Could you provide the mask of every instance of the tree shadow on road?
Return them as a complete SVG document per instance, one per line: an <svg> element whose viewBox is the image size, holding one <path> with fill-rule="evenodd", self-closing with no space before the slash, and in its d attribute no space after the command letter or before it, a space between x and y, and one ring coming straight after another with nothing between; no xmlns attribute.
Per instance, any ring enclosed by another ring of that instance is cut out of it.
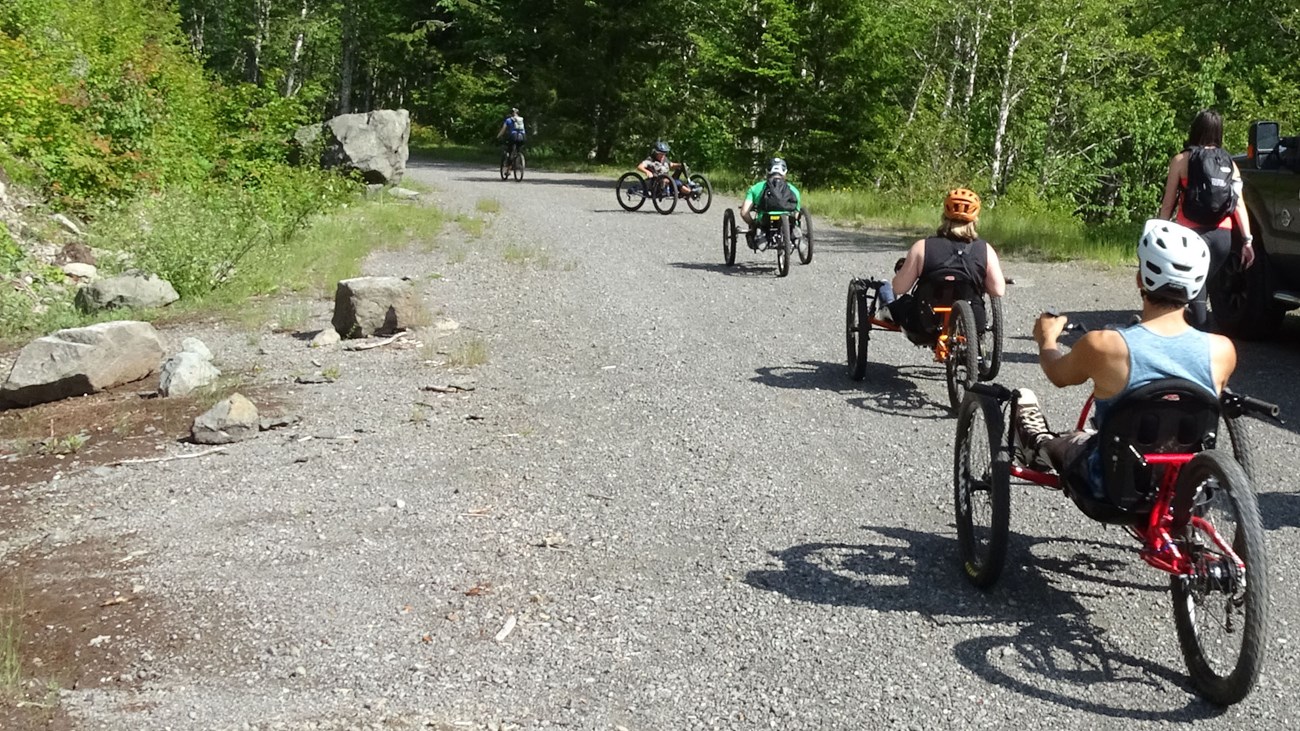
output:
<svg viewBox="0 0 1300 731"><path fill-rule="evenodd" d="M490 182L493 178L501 184L503 193L508 194L513 192L517 188L505 186L554 186L584 188L608 188L611 196L615 196L616 181L612 179L572 177L549 177L547 173L540 171L527 170L523 181L501 180L497 168L489 168L479 175L456 176L453 180L465 182Z"/></svg>
<svg viewBox="0 0 1300 731"><path fill-rule="evenodd" d="M1057 584L1072 579L1152 593L1162 591L1148 584L1135 584L1118 576L1128 563L1096 555L1116 548L1114 544L1083 540L1066 540L1080 547L1071 559L1021 561L1036 545L1063 542L1012 535L1011 556L999 585L985 594L968 585L958 568L955 538L896 527L865 527L880 539L867 544L807 543L771 553L769 568L751 570L743 581L753 588L782 594L796 601L890 612L920 614L938 627L989 626L991 633L956 643L952 651L957 662L988 682L1038 700L1089 713L1118 718L1154 721L1213 717L1223 712L1195 697L1181 671L1134 656L1108 640L1104 630L1095 626L1080 598L1090 595L1060 589ZM1149 693L1139 694L1129 705L1124 701L1138 687L1156 691L1170 703L1166 708L1151 708Z"/></svg>

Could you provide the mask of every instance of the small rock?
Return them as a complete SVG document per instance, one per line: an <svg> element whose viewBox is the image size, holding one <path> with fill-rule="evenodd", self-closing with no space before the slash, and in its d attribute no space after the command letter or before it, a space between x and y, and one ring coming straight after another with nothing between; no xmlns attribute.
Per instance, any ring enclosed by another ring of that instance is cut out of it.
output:
<svg viewBox="0 0 1300 731"><path fill-rule="evenodd" d="M443 318L434 323L434 329L441 331L453 331L459 329L460 326L458 322L449 318Z"/></svg>
<svg viewBox="0 0 1300 731"><path fill-rule="evenodd" d="M155 276L135 273L97 280L78 290L75 299L76 306L84 312L92 312L104 309L121 307L132 308L149 308L166 306L180 299L179 295L170 283Z"/></svg>
<svg viewBox="0 0 1300 731"><path fill-rule="evenodd" d="M79 237L84 235L81 229L69 218L65 215L60 213L51 215L51 219L57 223L68 232Z"/></svg>
<svg viewBox="0 0 1300 731"><path fill-rule="evenodd" d="M62 265L60 268L67 276L79 279L92 280L98 277L97 269L94 265L76 262L71 262Z"/></svg>
<svg viewBox="0 0 1300 731"><path fill-rule="evenodd" d="M194 337L186 337L181 342L181 351L193 353L210 362L213 360L213 354L203 341Z"/></svg>
<svg viewBox="0 0 1300 731"><path fill-rule="evenodd" d="M334 328L330 327L322 330L315 335L310 342L310 347L315 348L327 347L341 342L341 336Z"/></svg>
<svg viewBox="0 0 1300 731"><path fill-rule="evenodd" d="M388 194L392 197L407 200L412 200L420 198L420 192L401 187L394 187L388 190Z"/></svg>
<svg viewBox="0 0 1300 731"><path fill-rule="evenodd" d="M393 506L396 510L402 511L406 509L406 504L404 500L398 499L394 501Z"/></svg>
<svg viewBox="0 0 1300 731"><path fill-rule="evenodd" d="M306 375L300 375L295 378L295 383L307 385L313 384L334 383L338 378L319 371L312 374Z"/></svg>
<svg viewBox="0 0 1300 731"><path fill-rule="evenodd" d="M201 387L211 384L220 376L220 371L199 353L187 350L170 357L163 365L161 371L159 394L165 397L186 395Z"/></svg>
<svg viewBox="0 0 1300 731"><path fill-rule="evenodd" d="M286 416L262 418L259 425L261 431L266 431L295 425L301 422L301 417L296 415L284 415Z"/></svg>
<svg viewBox="0 0 1300 731"><path fill-rule="evenodd" d="M212 407L209 411L195 419L191 433L193 441L202 444L224 444L250 438L256 435L260 429L260 420L255 406L246 397L236 393Z"/></svg>

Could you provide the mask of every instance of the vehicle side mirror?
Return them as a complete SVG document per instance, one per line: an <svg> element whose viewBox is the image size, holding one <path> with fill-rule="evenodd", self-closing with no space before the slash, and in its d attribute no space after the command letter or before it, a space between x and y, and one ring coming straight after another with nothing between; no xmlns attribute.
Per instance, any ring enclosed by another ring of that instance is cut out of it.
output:
<svg viewBox="0 0 1300 731"><path fill-rule="evenodd" d="M1276 169L1279 165L1278 149L1280 138L1280 127L1278 123L1273 121L1255 121L1249 127L1249 146L1247 155L1257 169Z"/></svg>

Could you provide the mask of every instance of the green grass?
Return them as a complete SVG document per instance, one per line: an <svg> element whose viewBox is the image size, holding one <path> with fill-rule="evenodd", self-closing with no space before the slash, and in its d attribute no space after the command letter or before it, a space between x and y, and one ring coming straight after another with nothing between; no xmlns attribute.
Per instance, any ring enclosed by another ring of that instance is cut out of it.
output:
<svg viewBox="0 0 1300 731"><path fill-rule="evenodd" d="M502 254L505 262L518 266L533 266L544 269L550 268L552 263L550 255L543 249L537 247L510 242L506 245Z"/></svg>
<svg viewBox="0 0 1300 731"><path fill-rule="evenodd" d="M474 338L461 343L448 353L446 364L453 367L474 367L486 364L489 360L489 352L486 344L482 339Z"/></svg>
<svg viewBox="0 0 1300 731"><path fill-rule="evenodd" d="M500 213L501 208L501 201L490 198L480 198L476 203L475 209L481 213L492 214Z"/></svg>
<svg viewBox="0 0 1300 731"><path fill-rule="evenodd" d="M461 214L456 216L454 220L464 233L474 238L478 238L482 236L486 227L485 221L481 218L474 216Z"/></svg>

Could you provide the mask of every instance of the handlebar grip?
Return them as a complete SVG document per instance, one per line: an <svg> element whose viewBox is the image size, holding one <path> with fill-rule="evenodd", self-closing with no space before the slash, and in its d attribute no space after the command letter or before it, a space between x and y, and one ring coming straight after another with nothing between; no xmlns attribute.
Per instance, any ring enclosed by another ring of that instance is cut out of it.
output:
<svg viewBox="0 0 1300 731"><path fill-rule="evenodd" d="M1248 410L1257 412L1268 416L1275 419L1280 415L1280 406L1247 396L1240 396L1244 407Z"/></svg>

